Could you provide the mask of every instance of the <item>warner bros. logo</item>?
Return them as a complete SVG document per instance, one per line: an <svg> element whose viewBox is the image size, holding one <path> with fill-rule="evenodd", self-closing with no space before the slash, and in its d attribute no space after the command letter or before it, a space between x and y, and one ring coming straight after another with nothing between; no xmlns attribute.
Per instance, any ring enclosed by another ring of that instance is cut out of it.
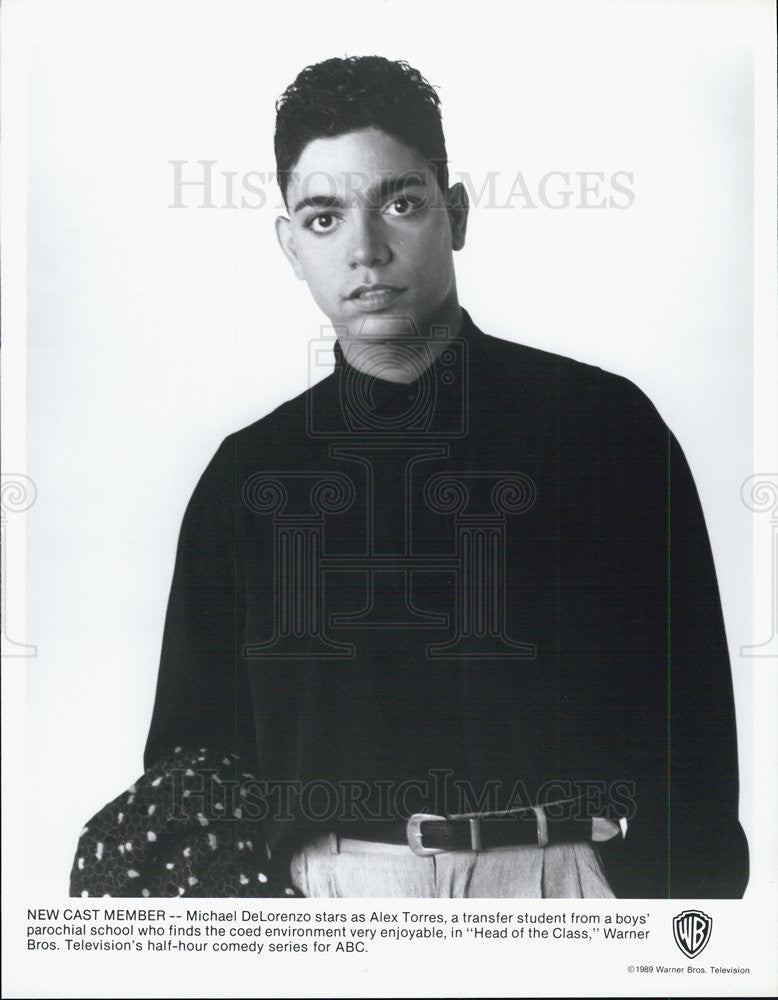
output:
<svg viewBox="0 0 778 1000"><path fill-rule="evenodd" d="M710 939L713 921L711 917L699 910L685 910L673 918L673 933L676 944L679 948L688 958L692 959L699 955L705 947Z"/></svg>

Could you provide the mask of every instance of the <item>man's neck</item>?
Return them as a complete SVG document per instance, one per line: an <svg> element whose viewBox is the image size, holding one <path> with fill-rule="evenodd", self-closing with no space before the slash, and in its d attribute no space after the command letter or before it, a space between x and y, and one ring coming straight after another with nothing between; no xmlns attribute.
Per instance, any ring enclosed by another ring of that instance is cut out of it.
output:
<svg viewBox="0 0 778 1000"><path fill-rule="evenodd" d="M457 336L461 329L463 321L462 309L456 300L444 316L439 316L422 331L384 341L372 341L355 338L340 337L339 341L345 361L353 368L369 376L401 384L408 384L419 378L424 371L432 365L450 340Z"/></svg>

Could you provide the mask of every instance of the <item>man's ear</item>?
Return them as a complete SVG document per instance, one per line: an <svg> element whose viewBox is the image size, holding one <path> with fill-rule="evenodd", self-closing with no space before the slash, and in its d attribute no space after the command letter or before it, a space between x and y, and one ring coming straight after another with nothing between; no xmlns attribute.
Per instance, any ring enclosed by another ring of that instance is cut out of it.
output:
<svg viewBox="0 0 778 1000"><path fill-rule="evenodd" d="M294 243L294 236L290 220L283 216L276 217L275 226L276 234L278 242L282 250L292 267L297 278L301 280L305 279L296 250Z"/></svg>
<svg viewBox="0 0 778 1000"><path fill-rule="evenodd" d="M453 250L460 250L465 246L465 241L469 208L469 201L466 189L460 181L449 187L446 197L446 205L451 227Z"/></svg>

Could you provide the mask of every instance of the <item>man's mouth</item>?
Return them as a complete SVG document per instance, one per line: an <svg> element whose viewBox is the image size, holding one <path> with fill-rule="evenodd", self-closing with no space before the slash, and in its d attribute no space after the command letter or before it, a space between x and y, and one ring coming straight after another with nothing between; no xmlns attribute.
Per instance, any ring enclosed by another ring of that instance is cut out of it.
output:
<svg viewBox="0 0 778 1000"><path fill-rule="evenodd" d="M348 299L364 309L377 310L385 308L392 304L406 289L400 287L377 283L369 285L360 285L349 294Z"/></svg>

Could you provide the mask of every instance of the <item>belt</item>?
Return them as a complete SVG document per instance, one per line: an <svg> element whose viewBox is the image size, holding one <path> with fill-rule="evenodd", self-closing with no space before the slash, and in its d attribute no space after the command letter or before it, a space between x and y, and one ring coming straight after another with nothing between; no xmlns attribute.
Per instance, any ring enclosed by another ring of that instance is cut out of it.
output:
<svg viewBox="0 0 778 1000"><path fill-rule="evenodd" d="M489 848L522 845L544 846L579 841L603 842L618 836L625 837L627 829L626 818L615 821L600 817L582 819L569 815L559 818L553 814L549 815L547 808L573 804L569 801L564 803L557 802L546 806L524 807L497 813L479 813L456 815L447 817L418 813L409 818L406 828L407 844L416 855L425 856L448 851L481 851Z"/></svg>

